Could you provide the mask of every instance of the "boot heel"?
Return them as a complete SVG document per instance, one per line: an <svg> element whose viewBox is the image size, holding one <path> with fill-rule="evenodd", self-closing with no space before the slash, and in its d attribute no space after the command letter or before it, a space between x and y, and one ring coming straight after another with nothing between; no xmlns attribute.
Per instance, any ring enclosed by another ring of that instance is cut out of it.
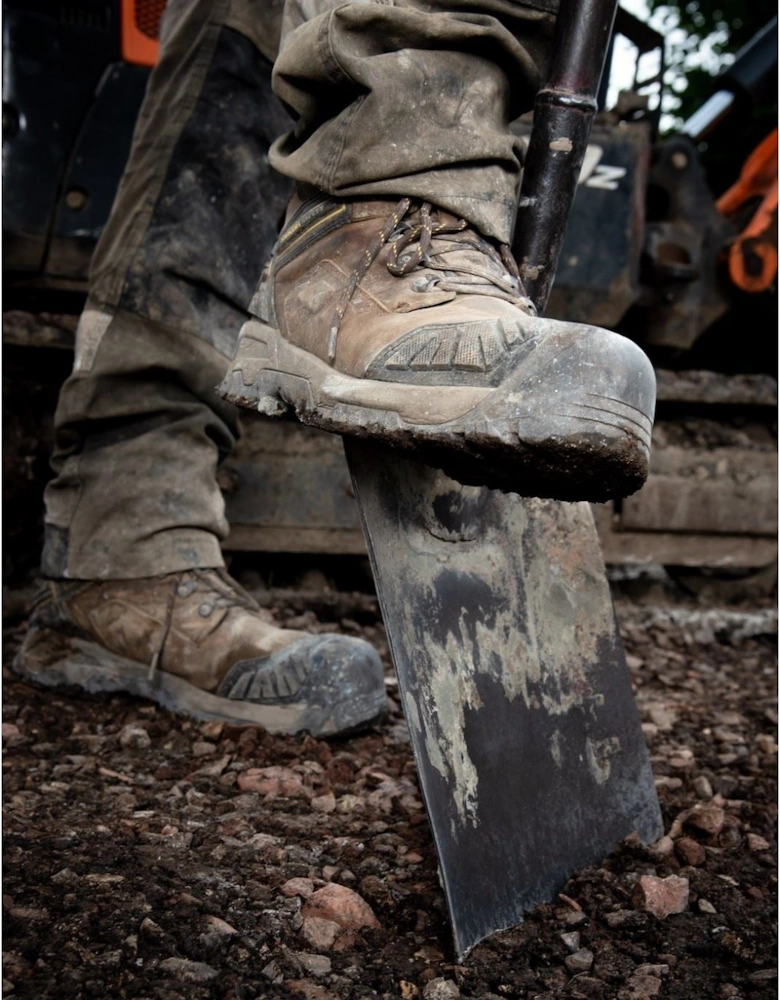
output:
<svg viewBox="0 0 780 1000"><path fill-rule="evenodd" d="M280 416L289 410L288 404L281 398L280 391L277 352L277 331L258 319L250 319L240 329L236 355L226 376L217 388L219 394L236 405L248 407L268 416Z"/></svg>

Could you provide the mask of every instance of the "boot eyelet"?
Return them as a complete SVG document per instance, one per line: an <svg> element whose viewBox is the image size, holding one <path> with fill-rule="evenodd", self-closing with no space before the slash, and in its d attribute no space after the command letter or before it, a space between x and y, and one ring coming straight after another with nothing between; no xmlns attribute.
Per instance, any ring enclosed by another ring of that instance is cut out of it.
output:
<svg viewBox="0 0 780 1000"><path fill-rule="evenodd" d="M214 606L212 604L204 603L199 606L198 611L201 617L207 618L211 615L214 610Z"/></svg>

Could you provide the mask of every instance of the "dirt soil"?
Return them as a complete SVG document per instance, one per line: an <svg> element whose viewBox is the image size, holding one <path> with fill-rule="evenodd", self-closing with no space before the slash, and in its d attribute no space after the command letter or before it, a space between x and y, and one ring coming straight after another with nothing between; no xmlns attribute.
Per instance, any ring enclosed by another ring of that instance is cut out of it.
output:
<svg viewBox="0 0 780 1000"><path fill-rule="evenodd" d="M7 666L25 626L17 603L11 601L4 663L4 996L19 998L123 998L189 1000L289 997L316 1000L499 998L595 998L603 1000L776 997L776 615L760 610L749 613L618 605L669 838L647 849L630 838L601 864L575 873L556 899L532 912L522 926L478 946L460 966L454 959L436 861L399 706L381 728L342 742L274 738L254 728L193 723L131 697L41 691L16 680ZM377 606L371 595L277 592L262 595L271 615L285 625L358 634L376 642L387 664L390 695L394 690ZM372 908L380 928L345 932L324 945L306 915L306 898L330 882L354 890ZM688 895L683 911L660 919L646 910L636 883L644 875L686 879Z"/></svg>

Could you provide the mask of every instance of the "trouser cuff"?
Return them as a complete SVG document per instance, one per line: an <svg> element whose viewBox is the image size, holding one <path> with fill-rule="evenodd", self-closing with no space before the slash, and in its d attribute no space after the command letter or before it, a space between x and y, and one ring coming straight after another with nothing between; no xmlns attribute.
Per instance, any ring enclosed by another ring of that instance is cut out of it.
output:
<svg viewBox="0 0 780 1000"><path fill-rule="evenodd" d="M45 578L94 580L99 579L134 579L157 576L200 568L223 568L225 564L218 539L211 532L188 529L169 529L141 542L136 542L124 549L121 538L117 538L115 547L109 551L106 547L87 543L83 546L72 545L68 529L46 523L44 545L41 562L41 573Z"/></svg>

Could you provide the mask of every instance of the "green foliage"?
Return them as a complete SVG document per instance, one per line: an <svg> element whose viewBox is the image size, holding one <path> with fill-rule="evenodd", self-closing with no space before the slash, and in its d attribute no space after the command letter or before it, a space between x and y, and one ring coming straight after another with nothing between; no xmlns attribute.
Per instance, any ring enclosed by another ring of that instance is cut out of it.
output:
<svg viewBox="0 0 780 1000"><path fill-rule="evenodd" d="M652 25L665 34L667 41L668 79L672 81L671 93L666 109L683 121L703 103L712 91L712 77L728 64L736 53L777 13L777 0L662 0L648 0Z"/></svg>

